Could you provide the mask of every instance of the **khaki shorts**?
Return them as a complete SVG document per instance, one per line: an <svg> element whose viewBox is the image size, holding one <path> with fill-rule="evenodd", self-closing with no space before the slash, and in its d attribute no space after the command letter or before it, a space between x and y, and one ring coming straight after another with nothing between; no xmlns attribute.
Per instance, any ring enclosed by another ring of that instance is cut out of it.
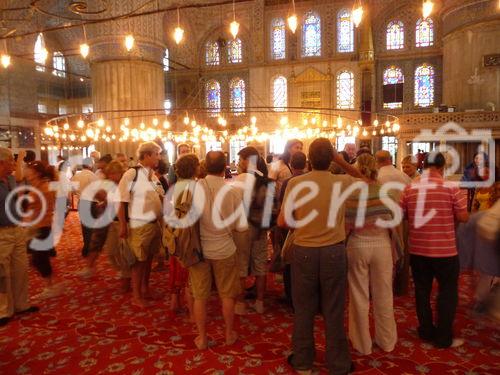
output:
<svg viewBox="0 0 500 375"><path fill-rule="evenodd" d="M142 226L133 228L129 226L129 236L128 240L130 248L136 257L138 261L143 262L158 252L161 245L161 231L158 223L149 223Z"/></svg>
<svg viewBox="0 0 500 375"><path fill-rule="evenodd" d="M239 276L242 278L248 276L250 271L253 276L265 276L267 273L267 242L268 238L266 230L260 230L250 225L248 241L250 245L247 247L241 247L237 249L238 255Z"/></svg>
<svg viewBox="0 0 500 375"><path fill-rule="evenodd" d="M222 298L234 298L241 293L241 287L239 278L236 253L227 258L219 260L210 260L208 259L193 266L189 267L189 276L193 297L196 299L209 299L212 287L212 277L214 277L219 296Z"/></svg>

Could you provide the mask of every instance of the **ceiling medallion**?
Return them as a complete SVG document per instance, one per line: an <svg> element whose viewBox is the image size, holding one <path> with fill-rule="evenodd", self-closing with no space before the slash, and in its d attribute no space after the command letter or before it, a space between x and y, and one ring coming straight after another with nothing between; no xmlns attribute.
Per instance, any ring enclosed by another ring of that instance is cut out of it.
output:
<svg viewBox="0 0 500 375"><path fill-rule="evenodd" d="M68 9L73 13L80 15L95 15L103 13L108 10L108 0L100 0L98 1L94 1L94 3L101 3L99 7L95 5L92 7L96 10L89 10L88 7L87 1L73 1L69 4Z"/></svg>

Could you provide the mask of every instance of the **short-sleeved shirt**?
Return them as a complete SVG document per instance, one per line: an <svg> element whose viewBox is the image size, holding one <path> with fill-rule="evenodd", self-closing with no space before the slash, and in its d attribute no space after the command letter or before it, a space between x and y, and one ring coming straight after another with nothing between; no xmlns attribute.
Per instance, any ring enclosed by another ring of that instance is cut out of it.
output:
<svg viewBox="0 0 500 375"><path fill-rule="evenodd" d="M7 214L7 209L6 202L10 192L16 188L16 184L14 176L7 176L7 182L0 180L0 227L12 226L14 224L11 220ZM9 212L12 214L13 218L19 220L19 216L16 212L16 199L11 199L10 201Z"/></svg>
<svg viewBox="0 0 500 375"><path fill-rule="evenodd" d="M215 226L212 217L212 210L219 210L215 213L223 220L227 218L238 209L242 202L241 194L237 192L235 188L225 183L224 178L216 176L208 175L205 179L198 181L195 189L200 187L204 189L206 199L200 219L200 238L204 257L208 259L226 259L235 253L236 249L232 234L233 230L244 231L247 227L239 225L239 219L224 228L219 228ZM215 205L217 195L224 193L223 202L218 207ZM227 191L221 192L224 187Z"/></svg>
<svg viewBox="0 0 500 375"><path fill-rule="evenodd" d="M449 257L457 255L455 231L455 218L457 214L468 212L466 195L461 191L456 183L445 181L440 174L434 171L430 171L428 177L424 174L419 180L413 183L404 190L401 199L401 205L405 215L409 222L409 250L410 254L432 257ZM420 208L421 212L416 211Z"/></svg>
<svg viewBox="0 0 500 375"><path fill-rule="evenodd" d="M159 219L162 215L162 197L165 193L158 179L150 169L138 164L137 168L131 168L124 173L120 181L118 186L121 202L129 203L128 212L130 221L149 222Z"/></svg>
<svg viewBox="0 0 500 375"><path fill-rule="evenodd" d="M270 164L269 172L268 177L276 182L276 197L279 197L281 190L282 185L284 181L292 177L292 172L288 165L282 160L277 161Z"/></svg>
<svg viewBox="0 0 500 375"><path fill-rule="evenodd" d="M294 244L306 247L321 247L335 244L344 241L346 237L345 228L345 198L340 204L334 221L329 224L329 220L333 196L334 185L339 184L341 194L355 179L345 175L334 175L328 171L324 171L312 170L314 171L293 178L289 180L285 193L281 209L284 210L288 204L293 208L293 215L295 220L299 221L303 219L312 212L316 211L316 217L306 225L295 228L295 235ZM312 183L317 185L319 189L318 194L313 198L296 208L294 203L312 191L307 187L300 188L299 186L305 183ZM300 190L296 198L292 201L290 194L295 188Z"/></svg>
<svg viewBox="0 0 500 375"><path fill-rule="evenodd" d="M78 172L71 178L71 182L77 184L77 186L75 186L76 191L79 196L81 196L86 187L96 180L98 180L97 176L92 171L87 169L84 169L79 172Z"/></svg>

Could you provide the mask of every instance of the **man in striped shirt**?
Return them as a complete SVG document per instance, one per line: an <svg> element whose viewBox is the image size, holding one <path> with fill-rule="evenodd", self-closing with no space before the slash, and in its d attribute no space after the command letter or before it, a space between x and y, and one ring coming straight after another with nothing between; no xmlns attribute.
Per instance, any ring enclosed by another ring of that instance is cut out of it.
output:
<svg viewBox="0 0 500 375"><path fill-rule="evenodd" d="M415 287L416 306L419 323L418 334L421 339L432 342L438 347L443 348L459 346L463 344L463 339L453 339L453 325L458 299L459 260L456 246L455 231L455 222L465 222L468 218L466 197L459 189L457 185L447 182L443 178L445 163L444 154L434 152L428 154L424 163L425 170L421 178L405 189L401 198L401 203L404 213L409 225L409 245L410 261ZM437 301L437 318L434 325L430 299L434 277L437 281L439 289Z"/></svg>

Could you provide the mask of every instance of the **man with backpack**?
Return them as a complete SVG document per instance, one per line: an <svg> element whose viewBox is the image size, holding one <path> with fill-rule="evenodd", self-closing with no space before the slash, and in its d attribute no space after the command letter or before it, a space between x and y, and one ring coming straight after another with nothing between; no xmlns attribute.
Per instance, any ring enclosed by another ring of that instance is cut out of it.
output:
<svg viewBox="0 0 500 375"><path fill-rule="evenodd" d="M123 174L119 184L119 188L121 204L118 215L120 226L120 237L127 240L131 250L136 257L136 261L132 268L132 280L133 304L139 307L145 307L145 300L151 298L149 290L149 281L153 256L158 252L161 244L161 230L159 221L162 215L162 203L164 192L160 183L154 173L160 159L161 148L155 142L145 142L138 147L138 164Z"/></svg>
<svg viewBox="0 0 500 375"><path fill-rule="evenodd" d="M210 296L212 287L212 279L214 279L222 304L223 315L225 324L225 345L232 345L237 339L237 333L233 330L235 299L240 292L240 288L237 257L233 231L242 232L247 229L246 223L241 223L240 216L233 220L227 219L237 211L241 204L241 200L233 187L226 185L224 180L226 164L226 159L224 153L220 151L209 151L206 156L207 178L198 181L195 189L204 189L205 202L199 219L201 244L204 260L189 267L190 280L194 299L194 314L198 335L195 340L195 344L199 350L208 348L208 340L206 330L207 300ZM226 224L226 220L231 222Z"/></svg>

